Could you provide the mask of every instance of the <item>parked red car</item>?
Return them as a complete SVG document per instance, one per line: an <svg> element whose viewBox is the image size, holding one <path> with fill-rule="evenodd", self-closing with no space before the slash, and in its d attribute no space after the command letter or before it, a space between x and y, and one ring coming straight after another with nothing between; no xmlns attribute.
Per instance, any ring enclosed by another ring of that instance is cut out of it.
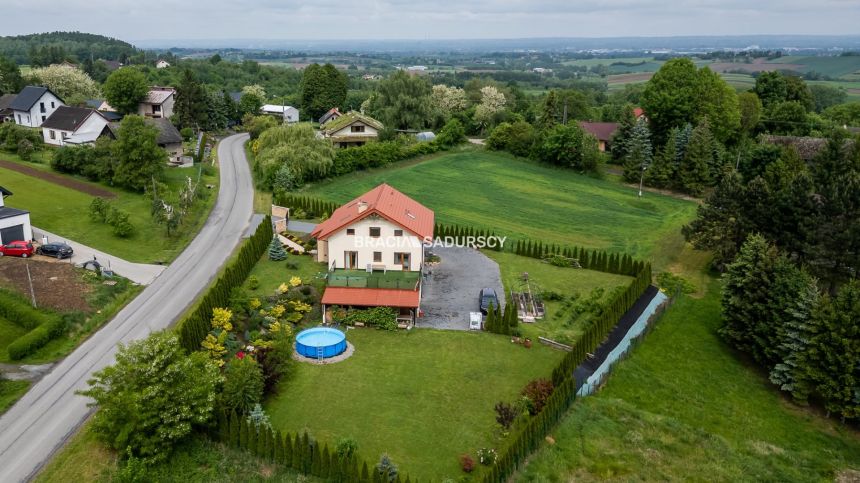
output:
<svg viewBox="0 0 860 483"><path fill-rule="evenodd" d="M6 255L11 256L18 256L24 258L32 256L35 250L33 245L31 242L23 241L14 241L4 245L0 245L0 256Z"/></svg>

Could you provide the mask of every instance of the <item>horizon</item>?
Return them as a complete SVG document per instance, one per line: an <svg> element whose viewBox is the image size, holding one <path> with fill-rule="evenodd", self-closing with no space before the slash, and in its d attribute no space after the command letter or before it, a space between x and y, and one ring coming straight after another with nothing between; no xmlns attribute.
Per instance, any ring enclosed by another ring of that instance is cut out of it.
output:
<svg viewBox="0 0 860 483"><path fill-rule="evenodd" d="M202 8L172 0L152 0L144 5L133 0L65 0L62 11L56 10L53 0L13 0L3 10L6 21L3 35L24 35L35 17L44 31L75 30L144 42L169 40L193 42L218 39L283 41L408 40L468 40L581 38L594 39L628 37L639 38L709 36L778 35L856 35L860 12L852 0L823 0L814 4L799 0L767 1L751 4L737 0L698 0L694 2L659 2L655 0L611 0L571 3L558 0L503 0L499 1L475 0L431 4L407 2L403 0L380 0L368 5L352 5L322 0L313 4L299 5L273 0L251 0L240 5L214 0Z"/></svg>

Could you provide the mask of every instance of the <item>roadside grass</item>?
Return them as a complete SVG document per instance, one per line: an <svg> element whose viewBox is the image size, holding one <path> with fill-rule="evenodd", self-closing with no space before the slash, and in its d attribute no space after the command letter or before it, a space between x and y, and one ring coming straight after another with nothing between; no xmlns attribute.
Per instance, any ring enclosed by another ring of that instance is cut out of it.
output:
<svg viewBox="0 0 860 483"><path fill-rule="evenodd" d="M245 451L236 450L196 435L177 447L166 461L149 467L143 481L171 482L184 483L195 482L230 483L238 481L257 482L269 481L280 482L300 482L315 483L321 481L312 477L300 476L293 471L264 462ZM106 446L98 439L88 423L51 461L34 479L39 483L65 483L70 481L97 482L126 481L119 477L118 471L123 463L119 461L116 452Z"/></svg>
<svg viewBox="0 0 860 483"><path fill-rule="evenodd" d="M522 335L536 340L539 335L564 343L571 343L582 330L580 322L585 319L585 315L573 316L572 311L563 309L571 295L577 294L580 301L587 299L593 290L603 289L603 296L598 299L606 302L614 288L628 285L632 277L589 270L557 267L536 259L511 254L486 250L482 252L499 264L503 283L507 295L511 290L522 291L524 286L522 279L523 273L528 273L532 291L557 293L565 297L565 301L545 300L546 314L545 319L532 323L520 323Z"/></svg>
<svg viewBox="0 0 860 483"><path fill-rule="evenodd" d="M347 340L355 346L355 354L344 361L328 365L298 363L291 376L265 404L274 428L291 431L307 431L321 442L332 448L340 438L351 437L357 441L359 454L370 463L378 461L381 454L387 453L399 468L413 479L439 481L449 478L457 479L463 474L458 462L458 456L469 451L473 456L480 447L497 447L498 438L493 407L498 401L513 401L529 380L547 376L564 354L536 344L531 350L511 343L506 337L491 334L417 329L407 332L390 332L368 329L348 330Z"/></svg>
<svg viewBox="0 0 860 483"><path fill-rule="evenodd" d="M794 481L833 480L839 471L849 469L860 470L860 434L810 409L798 407L789 402L771 385L762 371L745 363L741 357L725 345L716 333L720 320L720 285L712 278L704 298L681 297L663 316L641 344L635 347L629 358L616 366L605 387L596 395L580 399L552 434L556 444L544 444L515 481L625 480Z"/></svg>
<svg viewBox="0 0 860 483"><path fill-rule="evenodd" d="M308 194L343 203L385 181L435 211L437 222L458 224L493 229L498 234L518 238L527 237L546 242L606 249L649 260L657 250L660 241L694 217L696 204L659 194L638 199L635 190L617 183L578 174L570 170L537 164L502 153L471 149L437 156L416 164L400 165L348 175L314 185L305 190Z"/></svg>
<svg viewBox="0 0 860 483"><path fill-rule="evenodd" d="M30 211L32 224L62 237L67 238L129 261L143 263L170 262L177 256L197 233L207 218L216 198L217 190L205 190L207 197L196 205L192 215L180 228L177 234L167 236L165 227L154 222L151 215L151 201L144 195L123 190L96 183L89 183L94 186L114 192L118 196L110 202L117 208L130 214L130 221L135 227L135 233L126 239L113 235L111 226L90 219L89 210L93 197L78 191L7 169L0 168L3 186L15 194L6 201L10 206ZM177 192L187 176L197 176L197 170L166 169L166 181L172 192ZM218 185L217 171L215 175L202 177L201 184ZM24 163L37 169L50 170L46 165ZM0 157L14 161L16 157L3 153Z"/></svg>
<svg viewBox="0 0 860 483"><path fill-rule="evenodd" d="M0 379L0 416L15 403L29 388L31 383L28 381Z"/></svg>

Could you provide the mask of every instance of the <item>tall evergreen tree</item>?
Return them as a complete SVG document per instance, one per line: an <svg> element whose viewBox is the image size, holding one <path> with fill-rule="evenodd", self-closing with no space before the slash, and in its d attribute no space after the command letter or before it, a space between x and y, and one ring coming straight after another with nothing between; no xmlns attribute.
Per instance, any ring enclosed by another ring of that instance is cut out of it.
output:
<svg viewBox="0 0 860 483"><path fill-rule="evenodd" d="M700 195L711 182L711 167L714 163L714 152L713 147L714 141L707 123L702 123L693 130L690 141L685 150L685 155L679 166L679 181L683 190L694 195Z"/></svg>
<svg viewBox="0 0 860 483"><path fill-rule="evenodd" d="M191 69L185 68L179 83L176 88L176 98L174 108L180 127L189 127L198 129L207 125L207 93L197 78L195 73Z"/></svg>
<svg viewBox="0 0 860 483"><path fill-rule="evenodd" d="M626 142L626 154L623 160L624 174L624 179L629 182L639 182L640 178L649 167L651 163L653 154L649 130L645 119L639 119L634 126L630 137Z"/></svg>
<svg viewBox="0 0 860 483"><path fill-rule="evenodd" d="M537 125L542 131L547 131L557 124L558 124L560 117L558 97L557 96L555 90L550 90L545 99L541 109L541 113L537 121Z"/></svg>

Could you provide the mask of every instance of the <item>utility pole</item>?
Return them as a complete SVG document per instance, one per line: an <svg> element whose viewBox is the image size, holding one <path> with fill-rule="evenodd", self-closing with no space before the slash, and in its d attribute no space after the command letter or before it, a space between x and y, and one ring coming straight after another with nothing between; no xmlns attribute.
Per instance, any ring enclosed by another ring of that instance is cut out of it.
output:
<svg viewBox="0 0 860 483"><path fill-rule="evenodd" d="M25 264L28 277L29 286L31 295L31 302L33 307L36 308L37 306L31 275L29 267L29 262L28 260Z"/></svg>

